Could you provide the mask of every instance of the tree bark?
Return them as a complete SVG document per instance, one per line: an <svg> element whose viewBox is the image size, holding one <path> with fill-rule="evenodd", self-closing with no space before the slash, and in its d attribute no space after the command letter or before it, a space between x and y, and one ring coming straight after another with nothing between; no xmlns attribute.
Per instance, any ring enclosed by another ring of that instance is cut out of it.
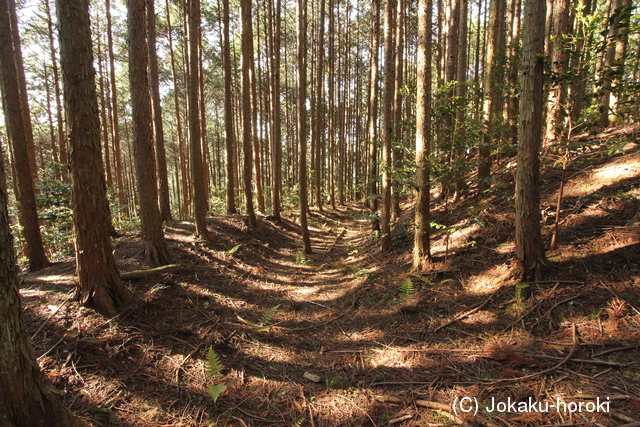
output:
<svg viewBox="0 0 640 427"><path fill-rule="evenodd" d="M9 9L14 53L21 101L21 106L24 118L25 135L27 143L27 149L29 156L29 167L34 181L38 180L38 169L36 159L36 150L31 118L25 73L20 34L18 24L15 0L7 0Z"/></svg>
<svg viewBox="0 0 640 427"><path fill-rule="evenodd" d="M567 109L565 104L567 89L567 79L563 77L567 70L569 59L569 54L564 43L565 38L571 37L570 24L570 13L571 7L570 0L554 0L554 5L553 22L551 30L551 36L553 41L549 41L549 47L551 67L556 77L550 90L547 106L547 123L545 143L550 144L556 141L557 138L563 135L564 131L564 122Z"/></svg>
<svg viewBox="0 0 640 427"><path fill-rule="evenodd" d="M225 107L225 130L226 152L226 173L227 177L226 186L226 204L227 214L236 214L235 197L235 168L234 164L235 152L233 107L232 104L232 82L230 36L229 21L229 1L223 0L223 55L224 87L225 99L224 103Z"/></svg>
<svg viewBox="0 0 640 427"><path fill-rule="evenodd" d="M485 84L484 119L485 123L484 140L480 143L479 152L478 179L478 194L482 195L484 191L490 188L490 177L492 152L499 141L499 126L502 120L503 95L500 91L500 83L503 77L503 66L504 48L505 0L491 0L489 18L491 24L489 28L487 50L485 66Z"/></svg>
<svg viewBox="0 0 640 427"><path fill-rule="evenodd" d="M76 296L83 305L91 306L107 316L112 316L128 304L132 297L131 292L122 283L115 265L109 232L111 220L100 147L100 118L98 108L88 6L88 0L58 0L57 5L65 105L69 130L71 180L78 282Z"/></svg>
<svg viewBox="0 0 640 427"><path fill-rule="evenodd" d="M45 254L39 227L39 222L29 158L26 119L22 105L23 101L21 97L14 45L8 1L0 1L0 64L1 81L5 108L5 120L8 134L11 141L15 166L15 178L18 190L16 196L20 205L20 222L24 229L24 234L29 262L29 270L34 271L40 269L49 264Z"/></svg>
<svg viewBox="0 0 640 427"><path fill-rule="evenodd" d="M141 223L141 234L145 244L145 260L154 265L163 265L171 262L168 246L164 237L158 205L157 179L154 158L151 122L151 104L148 71L148 56L146 38L146 14L145 0L128 0L129 77L130 81L132 117L132 130L136 178L139 201L139 212Z"/></svg>
<svg viewBox="0 0 640 427"><path fill-rule="evenodd" d="M200 82L199 51L201 32L200 24L201 20L200 0L190 0L189 5L189 58L190 64L189 69L190 75L188 80L189 122L191 169L193 205L195 220L195 236L207 241L211 238L207 228L206 221L207 203L203 177L203 168L201 144L201 139L199 86Z"/></svg>
<svg viewBox="0 0 640 427"><path fill-rule="evenodd" d="M391 232L390 228L391 214L391 186L392 164L392 143L394 124L394 117L393 113L395 88L395 50L394 35L396 27L396 0L388 0L385 12L385 72L384 85L385 89L384 104L383 137L382 166L383 164L382 183L382 208L381 215L382 251L387 251L391 245Z"/></svg>
<svg viewBox="0 0 640 427"><path fill-rule="evenodd" d="M307 161L306 156L307 146L307 142L306 83L307 74L306 69L307 35L307 0L298 0L297 33L298 67L297 71L298 87L298 97L297 101L298 117L299 163L298 161L299 174L300 221L302 234L304 253L308 254L312 253L312 249L307 221L308 200L307 187Z"/></svg>
<svg viewBox="0 0 640 427"><path fill-rule="evenodd" d="M120 131L118 109L118 102L116 82L115 63L113 44L113 36L110 6L110 0L106 0L106 7L108 45L110 69L111 96L112 106L111 110L113 125L112 127L116 173L116 182L118 189L118 202L121 207L126 204L125 190L124 173L121 150Z"/></svg>
<svg viewBox="0 0 640 427"><path fill-rule="evenodd" d="M319 30L316 73L316 87L315 91L316 101L316 115L314 136L316 153L315 154L315 182L316 200L319 211L323 210L324 199L322 201L322 170L323 160L322 153L324 124L326 120L325 114L323 93L324 89L324 56L325 0L320 0L320 9Z"/></svg>
<svg viewBox="0 0 640 427"><path fill-rule="evenodd" d="M57 392L36 363L34 352L27 337L21 308L12 239L9 224L4 168L4 161L0 158L0 325L0 373L0 402L0 425L11 427L57 427L61 426L76 427L89 426L86 422L77 418L61 403Z"/></svg>
<svg viewBox="0 0 640 427"><path fill-rule="evenodd" d="M159 85L158 58L156 48L156 31L155 0L146 0L147 4L147 41L149 60L149 71L152 105L153 128L155 147L155 152L158 180L159 205L161 221L169 221L172 219L170 203L167 167L161 104Z"/></svg>
<svg viewBox="0 0 640 427"><path fill-rule="evenodd" d="M244 165L243 166L244 190L246 201L246 209L250 227L254 229L257 225L257 220L253 204L252 177L253 164L252 153L252 117L251 94L251 77L250 72L253 59L253 37L252 33L251 0L241 0L242 36L242 98Z"/></svg>
<svg viewBox="0 0 640 427"><path fill-rule="evenodd" d="M420 271L427 267L430 257L430 169L429 165L430 157L431 131L431 26L432 0L420 0L418 7L418 42L417 65L416 130L416 194L415 217L415 231L413 257L413 270Z"/></svg>
<svg viewBox="0 0 640 427"><path fill-rule="evenodd" d="M380 37L380 0L372 0L371 23L371 39L370 62L367 113L367 135L369 147L368 164L368 179L367 192L369 207L372 213L376 213L378 206L378 199L376 177L378 173L377 166L378 162L377 143L376 139L377 135L376 128L378 101L378 56Z"/></svg>
<svg viewBox="0 0 640 427"><path fill-rule="evenodd" d="M524 0L522 72L520 84L521 102L518 133L519 137L515 201L516 251L520 280L526 281L540 280L548 265L545 255L540 226L540 166L539 153L542 141L542 125L544 65L544 37L545 3L538 0Z"/></svg>

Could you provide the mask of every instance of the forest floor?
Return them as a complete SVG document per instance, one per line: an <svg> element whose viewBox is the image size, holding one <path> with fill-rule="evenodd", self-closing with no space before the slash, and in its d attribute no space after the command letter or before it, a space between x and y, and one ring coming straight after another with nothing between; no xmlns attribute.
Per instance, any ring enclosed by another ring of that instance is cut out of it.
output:
<svg viewBox="0 0 640 427"><path fill-rule="evenodd" d="M395 225L391 252L382 254L361 206L355 204L335 210L313 211L310 220L313 255L302 255L298 224L292 215L279 223L260 218L258 229L248 229L242 216L215 216L208 220L214 243L194 242L192 222L172 221L165 229L174 260L183 269L127 282L137 296L130 309L109 320L71 300L73 259L62 260L44 271L27 275L21 289L27 325L40 364L73 411L98 426L417 426L468 425L501 426L586 425L617 426L640 421L640 156L637 145L629 144L625 154L604 155L597 147L569 165L557 249L546 252L552 267L545 281L530 284L531 298L518 298L510 274L514 261L513 169L498 174L492 191L482 201L471 197L433 207L434 221L448 227L433 232L433 271L411 275L413 206L407 203ZM144 265L140 235L128 234L114 240L115 255L121 272L150 268ZM549 242L562 170L549 164L543 172L544 237ZM209 347L220 356L223 376L209 379L204 372ZM214 405L208 391L209 385L227 383L227 387ZM464 409L480 409L476 415L462 413L458 404L464 397ZM625 137L638 140L638 128Z"/></svg>

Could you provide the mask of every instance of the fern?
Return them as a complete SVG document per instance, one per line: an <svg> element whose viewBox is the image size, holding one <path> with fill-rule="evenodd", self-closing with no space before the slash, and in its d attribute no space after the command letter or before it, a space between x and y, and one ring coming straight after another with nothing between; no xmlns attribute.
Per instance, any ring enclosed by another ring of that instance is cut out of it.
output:
<svg viewBox="0 0 640 427"><path fill-rule="evenodd" d="M238 244L231 249L225 252L228 255L232 255L236 252L241 248L242 244Z"/></svg>
<svg viewBox="0 0 640 427"><path fill-rule="evenodd" d="M411 278L407 278L402 284L399 288L399 296L404 299L408 299L409 298L414 294L415 290L411 280Z"/></svg>
<svg viewBox="0 0 640 427"><path fill-rule="evenodd" d="M270 322L272 317L274 316L278 309L280 305L279 304L269 309L263 314L259 320L259 324L263 326L265 326Z"/></svg>
<svg viewBox="0 0 640 427"><path fill-rule="evenodd" d="M208 378L212 378L222 376L221 371L224 367L221 362L219 355L218 356L211 346L208 351L207 358L205 365L205 372Z"/></svg>
<svg viewBox="0 0 640 427"><path fill-rule="evenodd" d="M301 427L306 419L305 418L301 418L291 425L291 427Z"/></svg>
<svg viewBox="0 0 640 427"><path fill-rule="evenodd" d="M304 265L308 263L309 262L306 257L303 251L298 251L296 254L296 259L295 264L298 265Z"/></svg>
<svg viewBox="0 0 640 427"><path fill-rule="evenodd" d="M221 372L224 367L220 359L220 358L211 346L208 351L207 358L205 362L205 373L208 378L214 378L222 376ZM217 384L213 384L209 386L209 393L214 403L215 404L220 396L232 382L224 382Z"/></svg>

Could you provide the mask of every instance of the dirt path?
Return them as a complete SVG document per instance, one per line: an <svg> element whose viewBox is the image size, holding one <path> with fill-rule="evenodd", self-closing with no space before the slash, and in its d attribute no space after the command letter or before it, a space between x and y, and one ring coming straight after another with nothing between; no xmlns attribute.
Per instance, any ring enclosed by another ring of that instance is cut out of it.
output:
<svg viewBox="0 0 640 427"><path fill-rule="evenodd" d="M56 280L22 287L30 334L47 322L33 340L40 363L56 386L66 392L67 402L75 412L103 426L426 426L462 421L451 414L450 404L457 395L481 400L532 397L540 401L557 396L574 396L583 389L594 395L621 394L615 388L624 383L627 397L616 402L619 413L637 402L640 410L640 379L635 371L624 370L633 348L601 356L610 365L571 365L568 372L562 367L544 377L504 383L557 363L575 343L571 326L577 322L581 345L571 357L586 359L605 349L629 346L640 339L640 318L625 301L639 300L638 287L618 283L608 288L579 280L560 286L554 282L535 285L531 302L514 303L512 287L484 286L481 277L508 261L505 255L488 246L495 230L482 237L487 249L450 248L453 261L442 263L435 273L416 276L407 275L410 252L400 219L391 254L381 256L359 209L345 209L323 213L313 212L310 223L314 254L303 256L297 224L289 219L278 224L262 219L258 230L248 230L241 216L214 217L208 221L216 240L209 246L193 241L191 222L175 222L165 229L175 259L185 270L129 282L138 298L131 308L114 319L105 319L71 301L64 303L71 287ZM122 272L147 267L140 263L142 244L134 234L116 240L115 251ZM222 378L207 379L204 370L207 351L211 346L220 357ZM71 260L41 272L39 276L54 276L73 271ZM212 383L229 385L214 405L207 390ZM546 414L530 421L543 424L562 422L559 414ZM486 417L478 417L476 424L497 425ZM607 426L611 416L597 415L597 420ZM608 311L604 320L596 314L604 304ZM513 421L507 415L499 417L504 423Z"/></svg>

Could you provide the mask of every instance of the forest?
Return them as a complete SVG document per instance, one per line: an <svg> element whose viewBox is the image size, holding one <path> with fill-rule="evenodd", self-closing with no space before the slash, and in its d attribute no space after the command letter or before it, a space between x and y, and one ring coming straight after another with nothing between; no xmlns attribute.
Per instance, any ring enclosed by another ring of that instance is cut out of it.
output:
<svg viewBox="0 0 640 427"><path fill-rule="evenodd" d="M640 10L633 0L104 0L0 0L0 289L0 426L529 426L640 426Z"/></svg>

